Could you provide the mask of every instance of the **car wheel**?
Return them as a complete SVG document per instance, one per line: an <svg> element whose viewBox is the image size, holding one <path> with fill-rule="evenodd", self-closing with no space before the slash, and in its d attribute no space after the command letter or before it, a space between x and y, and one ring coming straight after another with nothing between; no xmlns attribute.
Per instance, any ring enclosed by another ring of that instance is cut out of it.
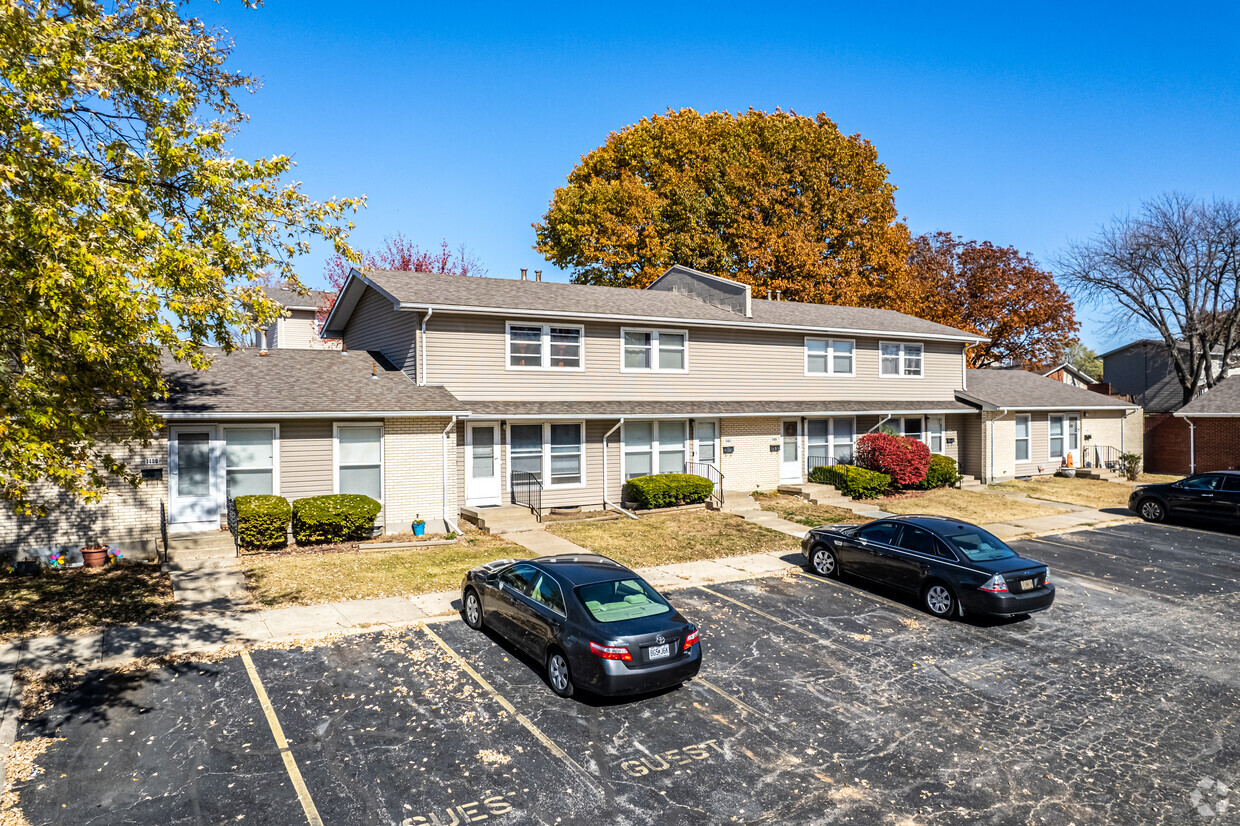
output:
<svg viewBox="0 0 1240 826"><path fill-rule="evenodd" d="M956 609L956 598L950 587L940 582L933 582L923 590L922 599L924 608L930 613L938 617L950 617Z"/></svg>
<svg viewBox="0 0 1240 826"><path fill-rule="evenodd" d="M1146 498L1139 503L1138 508L1138 513L1141 518L1147 522L1158 523L1163 522L1166 517L1166 510L1160 501L1152 498Z"/></svg>
<svg viewBox="0 0 1240 826"><path fill-rule="evenodd" d="M838 575L838 562L833 550L829 547L824 545L817 545L812 552L810 560L811 566L815 573L826 578L831 578Z"/></svg>
<svg viewBox="0 0 1240 826"><path fill-rule="evenodd" d="M546 665L548 681L553 691L558 695L566 698L572 696L575 689L566 657L563 652L558 649L553 649L549 652Z"/></svg>
<svg viewBox="0 0 1240 826"><path fill-rule="evenodd" d="M463 613L466 624L471 628L475 630L480 630L483 625L483 619L481 606L479 598L476 592L471 588L465 592L463 607Z"/></svg>

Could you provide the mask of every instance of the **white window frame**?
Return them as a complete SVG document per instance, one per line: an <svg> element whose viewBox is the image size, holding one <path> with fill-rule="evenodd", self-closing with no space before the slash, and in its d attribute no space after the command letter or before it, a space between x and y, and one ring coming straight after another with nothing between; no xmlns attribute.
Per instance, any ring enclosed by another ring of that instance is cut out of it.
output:
<svg viewBox="0 0 1240 826"><path fill-rule="evenodd" d="M926 440L927 431L926 424L926 416L919 415L915 416L904 416L898 417L900 424L900 435L903 437L914 438L928 444ZM911 420L919 421L921 425L917 436L912 436L906 431L905 422Z"/></svg>
<svg viewBox="0 0 1240 826"><path fill-rule="evenodd" d="M687 329L626 327L620 327L620 373L661 373L676 374L689 372L689 334ZM627 333L639 333L650 334L651 338L650 353L650 368L635 368L627 367L625 361L625 352L626 348L625 339ZM680 369L667 369L659 367L660 333L683 336L684 342L684 366Z"/></svg>
<svg viewBox="0 0 1240 826"><path fill-rule="evenodd" d="M850 446L852 457L855 458L856 442L859 437L857 432L856 417L831 417L827 418L813 417L806 420L804 430L804 459L807 472L813 468L809 461L809 454L811 445L825 445L829 459L835 457L835 447L846 444ZM827 421L827 439L825 443L815 442L811 443L809 423L813 421ZM850 421L852 426L852 440L846 442L837 439L835 435L835 425L836 421Z"/></svg>
<svg viewBox="0 0 1240 826"><path fill-rule="evenodd" d="M230 469L227 462L227 434L230 429L243 430L269 429L273 431L272 443L272 495L280 496L280 431L278 423L262 423L242 424L223 425L222 430L220 454L221 472L221 483L226 501L228 495L227 490L227 474ZM262 468L240 467L233 470L253 470Z"/></svg>
<svg viewBox="0 0 1240 826"><path fill-rule="evenodd" d="M339 432L343 428L378 427L380 431L379 476L381 497L378 501L383 505L386 498L385 462L386 444L386 430L383 421L351 421L347 422L334 422L332 446L333 494L340 494Z"/></svg>
<svg viewBox="0 0 1240 826"><path fill-rule="evenodd" d="M1066 456L1068 441L1067 414L1048 414L1047 421L1048 425L1047 438L1048 455L1049 459L1058 459L1062 460ZM1051 431L1051 421L1056 418L1062 419L1060 437L1054 437ZM1053 438L1060 438L1062 442L1062 447L1061 451L1057 456L1053 451L1051 446Z"/></svg>
<svg viewBox="0 0 1240 826"><path fill-rule="evenodd" d="M924 342L910 342L880 341L878 353L879 363L879 378L898 378L919 379L924 378L926 372L925 367L925 358L926 352ZM893 346L898 347L898 358L899 372L895 374L883 372L883 346ZM909 358L907 351L908 346L920 348L920 354L919 358L921 363L920 371L916 374L905 374L906 363Z"/></svg>
<svg viewBox="0 0 1240 826"><path fill-rule="evenodd" d="M721 423L719 418L698 418L693 420L691 441L693 455L689 461L708 464L718 469L720 465L721 445ZM715 437L710 441L713 445L714 457L713 461L705 461L699 455L699 448L702 443L698 436L698 423L710 423L714 425Z"/></svg>
<svg viewBox="0 0 1240 826"><path fill-rule="evenodd" d="M518 421L510 421L506 429L504 450L507 469L506 475L509 492L513 489L513 476L511 426L542 426L542 446L540 480L544 490L567 490L587 487L587 457L588 441L585 420L551 420L542 422ZM581 434L580 447L580 482L553 484L551 480L551 456L550 429L552 425L578 425Z"/></svg>
<svg viewBox="0 0 1240 826"><path fill-rule="evenodd" d="M585 370L585 329L583 325L575 324L546 323L534 321L514 321L510 320L505 323L505 368L510 371L535 371L580 372ZM541 328L540 366L518 366L512 364L513 353L512 349L511 328L516 327ZM558 367L551 364L551 328L577 330L579 337L579 363L577 367Z"/></svg>
<svg viewBox="0 0 1240 826"><path fill-rule="evenodd" d="M804 338L804 376L825 376L856 377L857 348L855 339L839 338L830 338L808 336ZM827 346L826 365L827 369L825 372L811 371L809 365L810 350L809 346L810 342L824 342ZM835 353L834 348L837 342L851 344L850 358L852 369L848 372L835 371Z"/></svg>
<svg viewBox="0 0 1240 826"><path fill-rule="evenodd" d="M1019 464L1024 463L1028 464L1033 462L1032 455L1032 417L1028 414L1020 414L1015 416L1014 421L1014 434L1019 433L1015 425L1023 418L1026 424L1026 437L1021 437L1018 435L1014 435L1014 461ZM1022 441L1026 443L1026 458L1022 460L1017 455L1016 444ZM1048 421L1048 439L1049 437L1049 419Z"/></svg>
<svg viewBox="0 0 1240 826"><path fill-rule="evenodd" d="M626 461L628 453L648 453L651 459L651 475L660 475L659 462L661 447L658 434L660 422L679 422L683 423L684 440L681 444L686 463L694 460L690 458L694 455L690 434L689 419L673 418L663 418L661 419L651 419L629 420L622 426L621 439L620 478L622 483L627 483ZM634 423L649 423L651 427L651 440L649 448L635 449L629 449L627 438L627 430L630 420ZM677 472L683 472L683 468Z"/></svg>

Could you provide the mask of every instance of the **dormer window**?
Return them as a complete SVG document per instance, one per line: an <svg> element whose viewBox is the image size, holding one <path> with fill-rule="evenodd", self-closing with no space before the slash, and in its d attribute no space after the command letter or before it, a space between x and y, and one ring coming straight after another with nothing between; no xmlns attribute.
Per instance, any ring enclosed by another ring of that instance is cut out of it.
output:
<svg viewBox="0 0 1240 826"><path fill-rule="evenodd" d="M623 345L621 366L622 372L687 372L687 332L683 330L639 329L624 328L621 332Z"/></svg>
<svg viewBox="0 0 1240 826"><path fill-rule="evenodd" d="M583 368L582 350L583 328L579 326L572 326L510 322L507 326L508 354L508 368L513 369L552 369L579 370Z"/></svg>

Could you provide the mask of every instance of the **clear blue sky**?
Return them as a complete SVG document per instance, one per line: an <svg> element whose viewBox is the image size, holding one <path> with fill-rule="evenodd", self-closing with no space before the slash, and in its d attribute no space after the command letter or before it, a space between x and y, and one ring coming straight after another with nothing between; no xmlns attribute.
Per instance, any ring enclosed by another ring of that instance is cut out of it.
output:
<svg viewBox="0 0 1240 826"><path fill-rule="evenodd" d="M251 12L235 0L190 5L189 12L229 31L237 44L232 67L261 77L264 87L242 104L252 118L235 147L243 155L294 154L299 178L313 197L367 194L370 206L356 218L355 243L365 249L398 230L424 245L465 243L495 276L511 277L523 266L566 280L534 251L532 226L580 155L601 144L609 132L669 107L703 111L783 108L809 115L821 112L874 143L898 190L897 207L915 233L941 229L1026 250L1045 263L1068 242L1166 189L1240 199L1240 4L1033 4L1035 11L1018 11L993 2L939 9L940 4L701 5L573 4L355 3L273 0ZM1085 342L1101 350L1112 342L1092 309L1079 306ZM306 283L320 284L325 249L299 263Z"/></svg>

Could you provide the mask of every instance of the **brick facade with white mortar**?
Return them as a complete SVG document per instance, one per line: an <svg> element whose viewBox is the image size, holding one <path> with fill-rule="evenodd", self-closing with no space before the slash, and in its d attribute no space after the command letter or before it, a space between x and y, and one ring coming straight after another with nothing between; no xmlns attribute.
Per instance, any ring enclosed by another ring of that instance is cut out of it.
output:
<svg viewBox="0 0 1240 826"><path fill-rule="evenodd" d="M446 418L390 418L385 420L384 461L385 528L388 533L410 531L413 520L420 518L426 521L428 532L444 531L444 446L446 441L448 463L447 518L456 523L459 518L459 497L460 475L457 469L457 427L450 428L446 440L442 433L452 420Z"/></svg>

